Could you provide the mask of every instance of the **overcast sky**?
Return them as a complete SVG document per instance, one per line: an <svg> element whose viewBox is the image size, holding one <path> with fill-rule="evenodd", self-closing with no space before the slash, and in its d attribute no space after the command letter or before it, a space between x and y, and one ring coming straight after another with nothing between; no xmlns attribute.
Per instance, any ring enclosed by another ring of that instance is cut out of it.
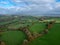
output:
<svg viewBox="0 0 60 45"><path fill-rule="evenodd" d="M34 15L47 14L60 14L60 0L0 0L0 14L25 14Z"/></svg>

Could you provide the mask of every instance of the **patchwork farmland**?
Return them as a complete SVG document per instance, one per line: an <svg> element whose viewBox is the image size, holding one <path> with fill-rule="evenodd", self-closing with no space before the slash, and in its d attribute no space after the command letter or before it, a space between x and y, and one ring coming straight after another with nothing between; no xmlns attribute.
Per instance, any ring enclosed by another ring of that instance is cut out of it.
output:
<svg viewBox="0 0 60 45"><path fill-rule="evenodd" d="M40 17L26 16L0 16L0 45L60 45L60 17Z"/></svg>

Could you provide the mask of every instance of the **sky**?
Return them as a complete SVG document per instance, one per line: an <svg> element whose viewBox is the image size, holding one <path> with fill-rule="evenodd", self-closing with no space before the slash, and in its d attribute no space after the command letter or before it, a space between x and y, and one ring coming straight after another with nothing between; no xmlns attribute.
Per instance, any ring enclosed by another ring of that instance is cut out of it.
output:
<svg viewBox="0 0 60 45"><path fill-rule="evenodd" d="M51 14L60 14L60 0L0 0L0 14L23 14L27 15L25 14L30 15L38 15Z"/></svg>

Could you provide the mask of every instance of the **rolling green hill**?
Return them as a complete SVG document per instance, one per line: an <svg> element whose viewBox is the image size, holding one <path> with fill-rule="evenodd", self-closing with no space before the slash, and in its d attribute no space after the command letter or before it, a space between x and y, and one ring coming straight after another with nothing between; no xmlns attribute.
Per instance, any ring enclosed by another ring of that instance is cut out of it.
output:
<svg viewBox="0 0 60 45"><path fill-rule="evenodd" d="M34 40L27 45L60 45L60 24L54 24L53 28L51 29L50 30L48 34L43 36L44 37L40 37Z"/></svg>
<svg viewBox="0 0 60 45"><path fill-rule="evenodd" d="M5 42L6 44L7 45L22 45L22 44L25 38L26 40L27 36L23 33L25 32L14 30L16 31L10 31L11 29L15 28L19 29L18 28L22 27L26 27L28 24L30 26L29 29L30 32L32 33L36 32L39 33L45 29L45 23L46 25L45 21L43 24L43 22L39 22L40 20L39 21L37 17L37 19L34 17L27 17L29 16L25 17L24 16L20 17L18 15L18 18L14 18L16 17L13 18L11 15L12 19L8 17L1 17L0 20L1 18L4 19L4 23L2 19L2 22L0 22L0 27L1 27L2 24L4 27L1 28L0 29L0 30L4 30L5 32L2 33L2 35L1 40ZM28 45L60 45L60 22L59 23L55 23L51 29L50 28L49 33L41 37L39 37L35 39L28 43ZM60 21L60 19L60 18L51 18L46 20L49 20L54 19L58 21ZM9 25L5 27L5 26L3 25ZM34 23L33 25L31 24ZM7 31L8 29L9 31ZM40 18L40 17L39 16L39 18ZM8 20L5 20L6 19ZM9 19L10 19L10 20L9 21ZM13 21L13 19L14 19L14 20Z"/></svg>
<svg viewBox="0 0 60 45"><path fill-rule="evenodd" d="M3 40L6 44L7 45L22 45L23 41L26 37L24 33L19 31L11 31L7 32L4 32L2 35L1 40Z"/></svg>

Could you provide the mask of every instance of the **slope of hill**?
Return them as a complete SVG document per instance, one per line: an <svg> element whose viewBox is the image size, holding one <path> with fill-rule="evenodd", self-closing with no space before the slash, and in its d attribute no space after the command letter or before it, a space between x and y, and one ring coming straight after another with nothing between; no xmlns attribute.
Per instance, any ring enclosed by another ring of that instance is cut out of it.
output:
<svg viewBox="0 0 60 45"><path fill-rule="evenodd" d="M50 30L48 34L42 37L40 37L34 40L27 45L60 45L60 24L55 24L51 30Z"/></svg>

